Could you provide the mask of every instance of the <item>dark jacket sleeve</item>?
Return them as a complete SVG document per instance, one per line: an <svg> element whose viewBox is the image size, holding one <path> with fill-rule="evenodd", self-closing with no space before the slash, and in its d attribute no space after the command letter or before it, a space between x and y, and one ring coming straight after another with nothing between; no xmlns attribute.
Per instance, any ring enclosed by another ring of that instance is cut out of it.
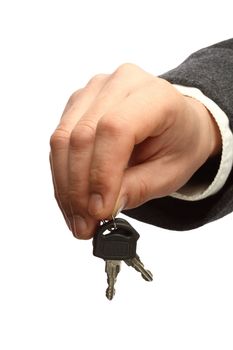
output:
<svg viewBox="0 0 233 350"><path fill-rule="evenodd" d="M189 56L183 63L176 68L160 76L173 84L178 84L198 88L208 97L217 103L217 105L228 115L231 130L233 130L233 39L229 39L198 51ZM169 197L165 197L149 201L139 207L132 209L123 211L124 214L144 222L164 228L172 230L187 230L195 228L220 218L230 213L233 209L233 171L232 169L227 181L221 190L216 194L199 201L187 201ZM213 159L201 167L193 177L196 178L205 178L216 173L219 159Z"/></svg>

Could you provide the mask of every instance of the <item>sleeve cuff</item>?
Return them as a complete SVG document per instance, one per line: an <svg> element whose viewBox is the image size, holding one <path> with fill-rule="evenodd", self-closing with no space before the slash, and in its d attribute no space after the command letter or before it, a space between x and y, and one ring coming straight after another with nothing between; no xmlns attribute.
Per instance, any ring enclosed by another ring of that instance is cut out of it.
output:
<svg viewBox="0 0 233 350"><path fill-rule="evenodd" d="M217 104L206 96L198 89L193 87L189 87L173 84L173 85L178 91L184 95L195 98L203 104L209 110L216 122L220 130L222 141L222 151L220 163L217 173L212 182L208 184L204 183L201 183L194 187L188 183L176 192L173 193L169 196L183 200L190 201L194 201L201 200L205 198L215 194L222 188L226 181L231 171L233 163L233 135L230 129L229 124L229 120L226 114L221 110Z"/></svg>

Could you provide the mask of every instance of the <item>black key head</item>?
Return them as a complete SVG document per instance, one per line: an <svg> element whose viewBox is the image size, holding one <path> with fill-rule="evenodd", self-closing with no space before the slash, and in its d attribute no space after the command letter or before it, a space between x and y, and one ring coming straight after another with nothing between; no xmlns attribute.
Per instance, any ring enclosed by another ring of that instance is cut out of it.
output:
<svg viewBox="0 0 233 350"><path fill-rule="evenodd" d="M125 220L120 218L116 218L105 223L98 227L93 239L93 255L101 258L105 260L122 260L131 259L136 256L136 247L139 236L138 232Z"/></svg>

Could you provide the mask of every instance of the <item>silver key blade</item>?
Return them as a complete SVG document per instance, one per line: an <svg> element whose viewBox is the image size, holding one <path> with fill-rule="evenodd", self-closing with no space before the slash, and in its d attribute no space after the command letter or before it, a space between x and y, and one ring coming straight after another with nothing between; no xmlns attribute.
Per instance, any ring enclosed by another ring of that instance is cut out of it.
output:
<svg viewBox="0 0 233 350"><path fill-rule="evenodd" d="M106 297L110 300L112 300L115 294L115 288L114 288L116 281L118 273L120 272L121 262L120 260L106 260L105 269L106 274L107 272L107 277L108 287L106 290Z"/></svg>
<svg viewBox="0 0 233 350"><path fill-rule="evenodd" d="M147 281L151 281L153 280L153 276L151 272L150 271L145 269L144 266L144 265L141 261L138 255L132 259L124 260L127 265L133 267L136 271L140 272L142 277Z"/></svg>

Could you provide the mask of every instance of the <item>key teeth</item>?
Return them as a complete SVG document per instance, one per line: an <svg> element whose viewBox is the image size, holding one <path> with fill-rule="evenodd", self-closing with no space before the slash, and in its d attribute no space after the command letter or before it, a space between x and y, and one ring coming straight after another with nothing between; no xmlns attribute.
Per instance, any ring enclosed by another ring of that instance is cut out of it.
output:
<svg viewBox="0 0 233 350"><path fill-rule="evenodd" d="M115 288L114 288L117 278L118 274L120 271L120 266L121 262L117 260L106 260L105 270L107 274L107 279L108 287L106 290L106 297L110 300L112 300L115 294Z"/></svg>
<svg viewBox="0 0 233 350"><path fill-rule="evenodd" d="M115 289L113 288L108 287L106 290L106 296L108 300L112 300L115 294Z"/></svg>
<svg viewBox="0 0 233 350"><path fill-rule="evenodd" d="M150 271L145 269L143 264L138 255L136 257L132 259L124 260L127 265L132 267L141 274L142 278L146 281L149 281L147 282L153 281L153 275Z"/></svg>
<svg viewBox="0 0 233 350"><path fill-rule="evenodd" d="M145 281L149 281L147 282L153 281L153 274L148 270L146 270L147 274L148 274L148 278L146 278L142 273L141 275Z"/></svg>

